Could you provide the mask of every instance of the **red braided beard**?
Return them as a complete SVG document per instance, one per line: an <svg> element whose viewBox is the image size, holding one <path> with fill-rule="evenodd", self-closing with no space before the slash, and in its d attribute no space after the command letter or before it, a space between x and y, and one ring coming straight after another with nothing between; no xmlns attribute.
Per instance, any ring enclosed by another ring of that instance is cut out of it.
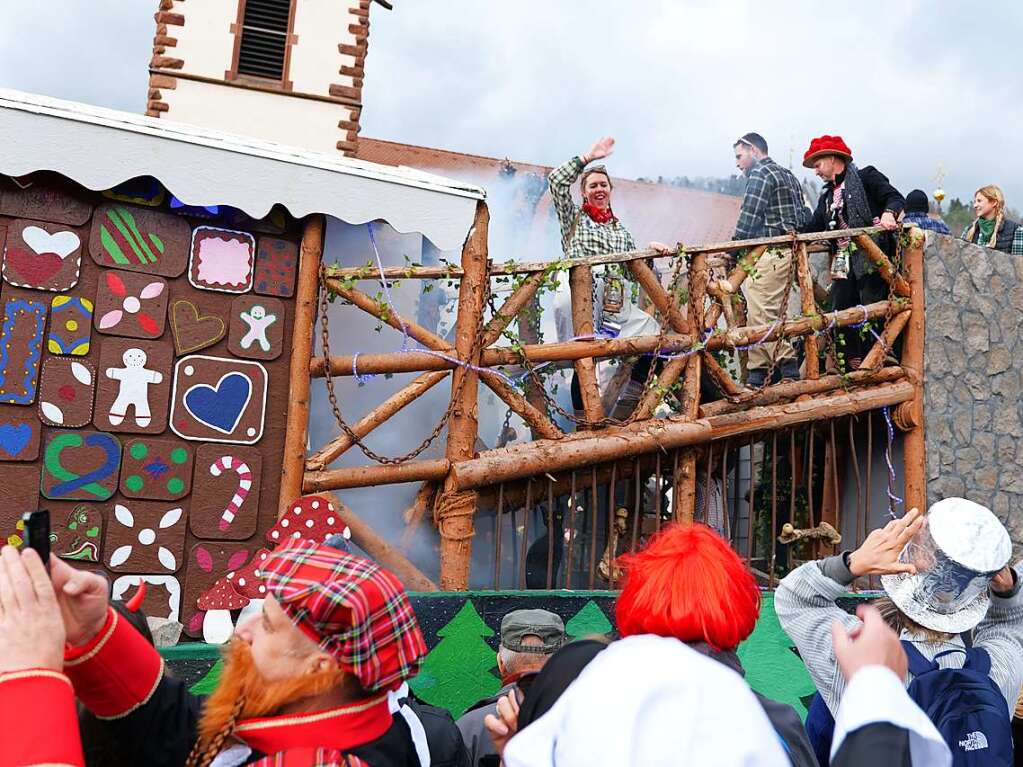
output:
<svg viewBox="0 0 1023 767"><path fill-rule="evenodd" d="M218 686L206 700L199 726L199 736L202 743L208 744L218 732L230 722L237 702L240 698L244 699L239 720L276 714L285 706L299 700L320 695L341 685L345 674L337 666L326 671L300 675L289 679L272 682L266 680L255 666L249 645L243 641L235 639L227 647L224 654L224 665Z"/></svg>

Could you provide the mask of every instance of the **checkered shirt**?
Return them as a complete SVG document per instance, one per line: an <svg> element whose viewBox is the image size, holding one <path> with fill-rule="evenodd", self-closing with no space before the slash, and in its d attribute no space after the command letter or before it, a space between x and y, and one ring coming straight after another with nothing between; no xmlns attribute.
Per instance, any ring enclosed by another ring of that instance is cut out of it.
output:
<svg viewBox="0 0 1023 767"><path fill-rule="evenodd" d="M902 222L904 226L915 226L921 229L934 231L940 234L950 235L950 231L946 223L939 219L934 219L924 213L906 213Z"/></svg>
<svg viewBox="0 0 1023 767"><path fill-rule="evenodd" d="M400 582L393 574L369 560L305 540L294 540L273 551L261 569L268 593L274 597L298 628L338 661L342 669L355 674L367 692L395 688L418 673L427 649L411 605Z"/></svg>
<svg viewBox="0 0 1023 767"><path fill-rule="evenodd" d="M1009 252L1012 255L1023 256L1023 224L1015 230ZM968 240L968 235L971 224L965 227L960 235L960 239ZM976 239L979 239L979 235L975 235Z"/></svg>
<svg viewBox="0 0 1023 767"><path fill-rule="evenodd" d="M783 235L788 232L798 230L810 220L811 212L805 203L801 187L792 172L766 157L750 169L745 193L733 239L740 240Z"/></svg>
<svg viewBox="0 0 1023 767"><path fill-rule="evenodd" d="M570 259L636 250L632 235L615 216L609 223L597 223L581 211L572 198L571 186L581 175L585 166L581 158L575 157L551 171L548 178L550 190L561 231L565 256Z"/></svg>

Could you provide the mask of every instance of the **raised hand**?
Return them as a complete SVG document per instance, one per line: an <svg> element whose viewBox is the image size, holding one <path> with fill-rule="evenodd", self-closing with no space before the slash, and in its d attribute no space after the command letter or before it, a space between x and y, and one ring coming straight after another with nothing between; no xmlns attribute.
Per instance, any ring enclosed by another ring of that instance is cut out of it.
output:
<svg viewBox="0 0 1023 767"><path fill-rule="evenodd" d="M62 670L64 657L65 630L60 611L49 576L37 552L29 547L20 552L12 546L4 546L0 554L0 649L0 673L30 669Z"/></svg>
<svg viewBox="0 0 1023 767"><path fill-rule="evenodd" d="M586 163L606 158L613 152L615 141L613 137L605 137L596 141L589 150L581 159Z"/></svg>
<svg viewBox="0 0 1023 767"><path fill-rule="evenodd" d="M849 569L853 576L906 573L913 574L917 572L914 564L899 562L899 556L905 546L923 526L924 518L917 508L913 508L901 518L890 521L885 527L872 531L859 548L852 552L849 558Z"/></svg>
<svg viewBox="0 0 1023 767"><path fill-rule="evenodd" d="M834 653L840 669L847 680L851 679L857 671L867 666L878 665L888 667L901 679L905 679L908 667L907 657L897 635L884 621L879 611L874 607L862 604L856 611L863 624L848 633L840 621L834 621L832 628Z"/></svg>
<svg viewBox="0 0 1023 767"><path fill-rule="evenodd" d="M67 636L67 641L73 645L84 645L102 629L107 617L109 587L106 580L98 574L76 570L58 558L51 557L50 564L53 589L56 593Z"/></svg>

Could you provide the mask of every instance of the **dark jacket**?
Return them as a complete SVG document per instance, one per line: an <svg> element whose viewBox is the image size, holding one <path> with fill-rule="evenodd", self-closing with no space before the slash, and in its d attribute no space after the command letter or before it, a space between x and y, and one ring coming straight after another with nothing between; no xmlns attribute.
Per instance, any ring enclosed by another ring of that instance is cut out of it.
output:
<svg viewBox="0 0 1023 767"><path fill-rule="evenodd" d="M901 193L893 187L885 175L872 166L857 169L865 192L872 216L878 219L887 210L891 210L896 217L904 209L905 201ZM801 232L821 232L831 230L835 212L830 207L835 182L826 182L809 222L801 228ZM841 184L844 174L836 179Z"/></svg>
<svg viewBox="0 0 1023 767"><path fill-rule="evenodd" d="M1008 253L1012 253L1012 246L1016 231L1021 224L1006 218L1003 222L996 236L996 240L995 249ZM975 228L971 242L977 245L980 235L979 226Z"/></svg>
<svg viewBox="0 0 1023 767"><path fill-rule="evenodd" d="M793 767L818 767L818 762L800 717L793 707L768 698L753 691L777 734L782 741ZM742 676L746 674L735 651L715 651L704 643L694 643L689 645L693 649L721 663Z"/></svg>
<svg viewBox="0 0 1023 767"><path fill-rule="evenodd" d="M456 724L461 733L464 743L469 755L469 764L473 767L485 767L490 764L499 764L497 752L489 733L484 724L485 717L489 714L494 713L499 699L515 688L516 683L511 683L501 688L496 694L480 700L473 705L457 720Z"/></svg>
<svg viewBox="0 0 1023 767"><path fill-rule="evenodd" d="M381 737L374 741L352 749L353 754L363 759L373 767L423 767L416 749L416 740L425 737L425 745L429 754L429 764L433 767L469 767L469 760L462 737L448 710L421 702L409 693L407 697L399 698L399 710L395 712L391 728ZM419 735L413 734L413 729L419 730Z"/></svg>

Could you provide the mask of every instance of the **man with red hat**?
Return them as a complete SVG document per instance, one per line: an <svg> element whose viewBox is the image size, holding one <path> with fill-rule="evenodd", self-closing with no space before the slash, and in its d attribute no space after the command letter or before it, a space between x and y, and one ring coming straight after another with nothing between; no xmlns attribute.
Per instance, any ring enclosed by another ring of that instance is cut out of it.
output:
<svg viewBox="0 0 1023 767"><path fill-rule="evenodd" d="M408 599L397 577L371 562L323 543L296 539L275 550L260 569L268 591L261 614L240 625L226 652L220 684L206 701L190 694L183 682L165 674L161 655L108 605L106 580L97 575L73 569L57 558L51 559L51 578L60 604L67 641L62 668L78 699L121 739L134 742L134 764L207 767L217 758L217 767L282 764L298 767L389 765L362 754L367 745L383 737L393 725L390 692L417 673L427 649Z"/></svg>
<svg viewBox="0 0 1023 767"><path fill-rule="evenodd" d="M806 232L818 232L881 225L888 233L898 229L897 220L905 205L905 199L890 183L887 177L873 166L859 168L853 161L852 151L841 136L824 135L812 140L803 160L804 167L811 168L825 183L811 221L800 230ZM849 239L832 240L832 289L833 309L838 310L883 300L888 294L888 286L867 257L858 251ZM858 331L839 331L847 369L858 367L864 352ZM894 239L890 233L876 238L881 248L891 254L894 250Z"/></svg>

